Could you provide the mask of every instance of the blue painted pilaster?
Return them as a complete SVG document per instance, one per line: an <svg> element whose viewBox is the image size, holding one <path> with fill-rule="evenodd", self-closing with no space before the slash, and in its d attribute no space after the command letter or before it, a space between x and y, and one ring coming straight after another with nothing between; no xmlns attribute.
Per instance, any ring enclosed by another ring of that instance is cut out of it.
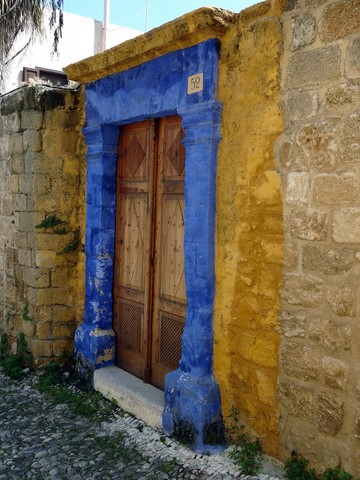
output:
<svg viewBox="0 0 360 480"><path fill-rule="evenodd" d="M197 452L209 453L217 449L212 444L219 441L223 435L220 390L213 373L213 316L215 285L215 273L214 269L215 251L216 177L218 144L220 140L221 116L221 105L216 102L204 102L196 105L190 105L177 110L182 118L182 125L185 132L184 144L186 149L185 207L185 242L184 246L186 291L188 304L186 319L182 341L182 356L178 370L167 375L165 382L165 406L163 416L163 427L167 433L191 439Z"/></svg>
<svg viewBox="0 0 360 480"><path fill-rule="evenodd" d="M118 127L108 126L98 126L84 128L84 135L88 150L86 158L87 162L86 209L86 240L85 244L86 258L86 281L84 322L77 330L75 336L75 356L80 369L85 376L90 376L94 369L113 364L115 351L115 337L112 327L112 294L114 259L115 214L116 190L116 172L117 148L119 131Z"/></svg>

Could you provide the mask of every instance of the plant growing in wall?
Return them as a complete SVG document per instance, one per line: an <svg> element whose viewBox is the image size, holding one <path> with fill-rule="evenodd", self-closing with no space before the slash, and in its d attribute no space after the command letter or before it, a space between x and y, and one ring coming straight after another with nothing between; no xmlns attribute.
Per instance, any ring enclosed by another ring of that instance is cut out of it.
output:
<svg viewBox="0 0 360 480"><path fill-rule="evenodd" d="M36 224L35 228L40 229L50 229L55 233L59 234L63 234L67 233L67 232L66 228L62 227L59 226L68 223L58 218L56 214L52 214L47 216L46 216L44 220L37 225Z"/></svg>
<svg viewBox="0 0 360 480"><path fill-rule="evenodd" d="M233 442L233 448L228 452L229 457L233 459L243 474L255 476L259 473L262 463L262 448L260 440L258 438L254 440L245 432L245 427L239 423L239 413L235 407L231 407L228 417L230 417L232 421L229 430L229 439L232 444Z"/></svg>

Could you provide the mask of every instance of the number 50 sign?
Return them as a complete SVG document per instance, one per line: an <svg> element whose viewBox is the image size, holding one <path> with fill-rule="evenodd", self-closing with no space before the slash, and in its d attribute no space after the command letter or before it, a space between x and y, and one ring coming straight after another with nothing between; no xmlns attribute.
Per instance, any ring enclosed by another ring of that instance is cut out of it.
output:
<svg viewBox="0 0 360 480"><path fill-rule="evenodd" d="M190 94L201 92L203 89L203 73L197 73L199 74L192 75L188 77L188 86L187 93Z"/></svg>

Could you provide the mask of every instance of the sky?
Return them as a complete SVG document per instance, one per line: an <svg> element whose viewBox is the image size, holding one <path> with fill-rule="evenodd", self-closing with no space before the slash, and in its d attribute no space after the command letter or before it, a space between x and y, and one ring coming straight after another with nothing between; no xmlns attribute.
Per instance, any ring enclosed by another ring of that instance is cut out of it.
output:
<svg viewBox="0 0 360 480"><path fill-rule="evenodd" d="M215 6L238 12L260 1L261 0L155 0L147 0L148 6L148 30L174 19L186 13L204 6ZM110 23L142 31L146 31L146 0L110 0ZM104 0L64 0L64 10L68 12L90 17L99 20L103 20L104 4Z"/></svg>

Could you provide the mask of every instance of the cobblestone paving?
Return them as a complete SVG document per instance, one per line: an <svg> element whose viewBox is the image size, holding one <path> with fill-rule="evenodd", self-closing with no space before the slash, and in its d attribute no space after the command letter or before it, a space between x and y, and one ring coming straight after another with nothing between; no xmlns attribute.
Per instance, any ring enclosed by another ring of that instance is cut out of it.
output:
<svg viewBox="0 0 360 480"><path fill-rule="evenodd" d="M225 452L211 457L196 455L186 448L143 423L118 409L106 422L95 421L83 416L73 414L66 405L55 404L46 394L41 394L33 388L34 376L20 382L10 380L0 371L0 480L60 480L64 479L79 480L107 480L122 479L135 480L197 479L228 480L247 477L241 476ZM276 480L280 473L272 463L265 462L266 473L259 474L260 480Z"/></svg>

